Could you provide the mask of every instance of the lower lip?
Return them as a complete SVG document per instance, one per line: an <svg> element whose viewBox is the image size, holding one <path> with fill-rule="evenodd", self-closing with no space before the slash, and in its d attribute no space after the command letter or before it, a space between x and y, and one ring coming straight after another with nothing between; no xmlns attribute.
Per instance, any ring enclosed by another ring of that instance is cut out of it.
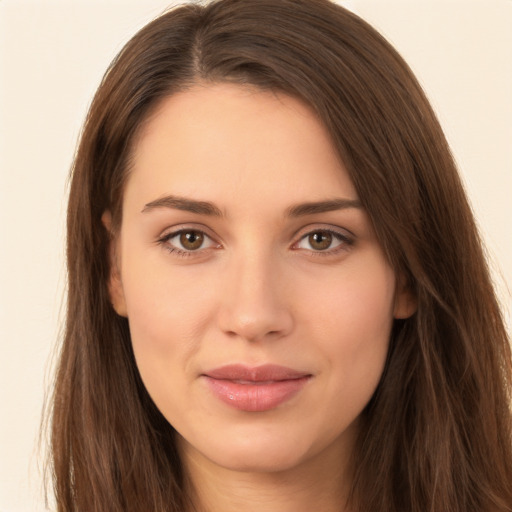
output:
<svg viewBox="0 0 512 512"><path fill-rule="evenodd" d="M261 412L273 409L286 402L301 391L310 378L310 375L295 379L257 383L241 383L230 380L217 379L205 376L205 378L211 391L223 402L234 408L244 411L251 412Z"/></svg>

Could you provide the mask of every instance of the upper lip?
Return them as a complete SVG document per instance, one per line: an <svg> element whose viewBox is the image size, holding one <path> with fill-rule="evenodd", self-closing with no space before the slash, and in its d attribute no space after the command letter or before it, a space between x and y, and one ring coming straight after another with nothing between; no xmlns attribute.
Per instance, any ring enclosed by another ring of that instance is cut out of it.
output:
<svg viewBox="0 0 512 512"><path fill-rule="evenodd" d="M280 381L296 379L311 376L309 373L278 365L268 364L252 367L239 364L231 364L209 370L203 373L203 375L214 379L225 380L235 380L253 382L257 382Z"/></svg>

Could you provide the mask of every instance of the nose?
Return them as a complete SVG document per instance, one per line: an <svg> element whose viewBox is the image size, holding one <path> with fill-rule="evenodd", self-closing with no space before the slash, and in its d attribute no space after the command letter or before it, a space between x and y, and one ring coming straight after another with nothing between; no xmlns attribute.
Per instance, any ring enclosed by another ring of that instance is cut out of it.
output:
<svg viewBox="0 0 512 512"><path fill-rule="evenodd" d="M220 291L221 299L221 304L218 317L220 329L228 336L254 342L269 339L276 339L286 336L292 331L294 323L289 293L285 284L286 278L271 257L253 254L245 257L242 255L231 262L224 277L225 289Z"/></svg>

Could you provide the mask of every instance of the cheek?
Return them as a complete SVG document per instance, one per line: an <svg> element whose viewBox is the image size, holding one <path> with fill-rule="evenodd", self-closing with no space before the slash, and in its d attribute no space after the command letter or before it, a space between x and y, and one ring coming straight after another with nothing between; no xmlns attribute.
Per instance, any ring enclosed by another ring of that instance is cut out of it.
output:
<svg viewBox="0 0 512 512"><path fill-rule="evenodd" d="M211 291L203 284L209 281L198 272L187 271L179 267L173 271L172 265L168 262L164 251L144 250L129 246L123 251L126 255L122 263L122 281L128 316L131 325L142 338L151 338L155 343L159 340L167 345L169 341L178 339L186 342L194 331L200 329L206 315L207 304L211 302ZM183 337L177 338L171 334L181 332Z"/></svg>
<svg viewBox="0 0 512 512"><path fill-rule="evenodd" d="M123 284L133 349L141 376L148 390L157 403L167 399L169 386L179 386L185 382L184 378L190 371L190 363L200 347L201 334L207 328L212 310L211 305L214 301L211 290L206 290L200 277L191 280L184 272L171 273L159 261L149 265L147 260L139 259L133 255L124 262L126 271L123 277Z"/></svg>
<svg viewBox="0 0 512 512"><path fill-rule="evenodd" d="M365 341L370 342L388 338L393 318L393 308L395 288L394 272L379 258L368 258L364 263L360 261L353 265L349 265L329 280L327 289L313 297L310 303L318 305L316 314L321 315L323 324L331 331L331 336L326 336L325 339L332 339L337 337L332 334L337 332L340 339L350 339L356 345L364 347Z"/></svg>
<svg viewBox="0 0 512 512"><path fill-rule="evenodd" d="M328 288L322 293L314 293L309 302L312 306L307 313L310 319L309 325L312 330L310 337L317 340L318 347L326 355L325 362L329 379L325 381L326 392L334 399L330 406L337 407L341 404L348 418L357 416L371 398L380 380L386 361L393 318L393 308L395 284L393 272L385 264L375 265L363 265L357 268L348 268L335 279L330 279Z"/></svg>

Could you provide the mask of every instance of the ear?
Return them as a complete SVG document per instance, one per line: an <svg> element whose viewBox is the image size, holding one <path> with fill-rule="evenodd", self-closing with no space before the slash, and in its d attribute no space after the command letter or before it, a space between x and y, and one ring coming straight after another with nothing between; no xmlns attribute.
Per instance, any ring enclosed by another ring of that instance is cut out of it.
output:
<svg viewBox="0 0 512 512"><path fill-rule="evenodd" d="M405 277L399 277L397 280L397 286L395 294L394 309L394 319L406 319L412 316L417 311L417 299Z"/></svg>
<svg viewBox="0 0 512 512"><path fill-rule="evenodd" d="M119 241L118 237L114 236L112 229L112 217L110 211L106 210L102 216L102 222L108 233L110 239L109 246L109 266L110 270L109 275L108 288L111 304L118 315L125 317L127 317L127 311L125 297L121 279L120 270L119 252L117 248Z"/></svg>

